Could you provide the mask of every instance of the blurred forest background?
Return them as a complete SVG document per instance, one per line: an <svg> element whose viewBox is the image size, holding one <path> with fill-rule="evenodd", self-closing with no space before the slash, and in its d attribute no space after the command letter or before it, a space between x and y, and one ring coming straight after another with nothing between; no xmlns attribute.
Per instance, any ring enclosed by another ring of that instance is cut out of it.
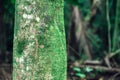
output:
<svg viewBox="0 0 120 80"><path fill-rule="evenodd" d="M14 27L14 19L15 3L14 5L15 1L16 0L0 0L0 80L11 80L12 74L12 62L13 56L12 58L13 47L13 43Z"/></svg>
<svg viewBox="0 0 120 80"><path fill-rule="evenodd" d="M12 63L12 56L11 58L12 54L13 50L12 52L13 48L12 50L13 46L13 36L14 34L13 35L14 31L14 12L15 14L14 10L15 12L15 7L13 6L15 6L14 2L16 1L12 0L4 0L6 1L0 0L0 63Z"/></svg>
<svg viewBox="0 0 120 80"><path fill-rule="evenodd" d="M119 80L120 78L120 30L119 32L120 28L120 0L65 0L64 16L65 22L66 36L67 42L68 62L68 80Z"/></svg>
<svg viewBox="0 0 120 80"><path fill-rule="evenodd" d="M64 3L64 15L65 25L67 45L68 63L68 70L67 68L68 74L68 80L120 80L120 26L120 0L65 0ZM14 15L14 11L15 1L13 0L0 0L0 63L2 67L6 66L5 64L3 65L2 63L12 64L12 55L13 41ZM4 73L4 75L2 71L5 71L0 68L0 79L2 80L1 76L5 75L9 75L7 76L10 77L10 75ZM10 73L9 69L6 71Z"/></svg>

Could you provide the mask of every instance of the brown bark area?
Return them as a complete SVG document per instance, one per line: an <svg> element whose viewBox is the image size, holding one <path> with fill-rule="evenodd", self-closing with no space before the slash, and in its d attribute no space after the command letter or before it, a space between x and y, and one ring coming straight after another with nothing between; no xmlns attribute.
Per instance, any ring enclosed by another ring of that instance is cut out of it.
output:
<svg viewBox="0 0 120 80"><path fill-rule="evenodd" d="M91 9L89 16L90 17L86 20L83 20L82 14L79 9L78 6L76 6L72 7L71 22L69 30L68 41L67 39L68 43L68 52L71 56L71 54L77 58L79 59L80 55L79 53L83 50L86 55L88 58L88 59L92 60L94 57L91 44L88 38L88 34L90 33L87 33L87 31L90 27L91 29L93 25L92 24L96 16L96 14L99 8L100 2L101 1L97 1L93 0L93 2L91 2L91 6L90 11Z"/></svg>
<svg viewBox="0 0 120 80"><path fill-rule="evenodd" d="M71 54L75 54L73 55L77 58L79 58L80 54L79 54L82 49L83 49L84 52L88 58L89 59L93 59L93 57L91 53L92 53L91 50L91 46L87 38L86 33L86 28L87 26L82 23L84 23L82 19L81 14L77 6L73 7L73 8L71 20L71 23L69 31L70 33L68 39L68 46L69 44L68 49L68 53Z"/></svg>

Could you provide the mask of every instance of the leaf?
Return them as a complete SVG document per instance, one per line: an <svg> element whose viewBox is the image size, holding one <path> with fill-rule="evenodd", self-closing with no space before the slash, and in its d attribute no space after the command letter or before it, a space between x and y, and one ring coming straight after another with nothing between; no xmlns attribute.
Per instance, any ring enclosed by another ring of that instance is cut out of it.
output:
<svg viewBox="0 0 120 80"><path fill-rule="evenodd" d="M90 72L94 70L93 69L88 67L86 67L85 70L86 72Z"/></svg>
<svg viewBox="0 0 120 80"><path fill-rule="evenodd" d="M76 73L75 75L79 77L84 78L86 77L86 75L82 73Z"/></svg>
<svg viewBox="0 0 120 80"><path fill-rule="evenodd" d="M77 67L74 67L73 69L74 71L81 72L81 69Z"/></svg>

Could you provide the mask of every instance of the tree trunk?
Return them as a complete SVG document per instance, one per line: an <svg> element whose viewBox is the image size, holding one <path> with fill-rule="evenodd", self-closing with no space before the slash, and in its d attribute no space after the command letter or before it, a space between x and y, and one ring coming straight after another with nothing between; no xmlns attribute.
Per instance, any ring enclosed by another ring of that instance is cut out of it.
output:
<svg viewBox="0 0 120 80"><path fill-rule="evenodd" d="M119 29L120 19L120 3L119 5L120 1L120 0L115 1L117 2L116 5L116 10L115 23L113 37L113 46L112 50L115 51L116 48L119 48L117 44L119 40L118 37L119 33Z"/></svg>
<svg viewBox="0 0 120 80"><path fill-rule="evenodd" d="M14 39L14 46L13 53L14 57L13 62L13 80L66 80L66 49L65 40L64 23L63 10L64 4L63 0L16 0L16 7L15 20Z"/></svg>

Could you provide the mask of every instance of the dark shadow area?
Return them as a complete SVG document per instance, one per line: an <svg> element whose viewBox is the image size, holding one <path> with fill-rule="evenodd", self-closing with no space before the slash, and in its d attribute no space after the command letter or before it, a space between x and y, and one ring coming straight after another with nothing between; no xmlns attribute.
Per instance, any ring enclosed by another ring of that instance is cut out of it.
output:
<svg viewBox="0 0 120 80"><path fill-rule="evenodd" d="M12 61L13 57L13 43L14 27L14 21L15 5L15 0L0 0L0 80L12 80L12 63L13 59Z"/></svg>

